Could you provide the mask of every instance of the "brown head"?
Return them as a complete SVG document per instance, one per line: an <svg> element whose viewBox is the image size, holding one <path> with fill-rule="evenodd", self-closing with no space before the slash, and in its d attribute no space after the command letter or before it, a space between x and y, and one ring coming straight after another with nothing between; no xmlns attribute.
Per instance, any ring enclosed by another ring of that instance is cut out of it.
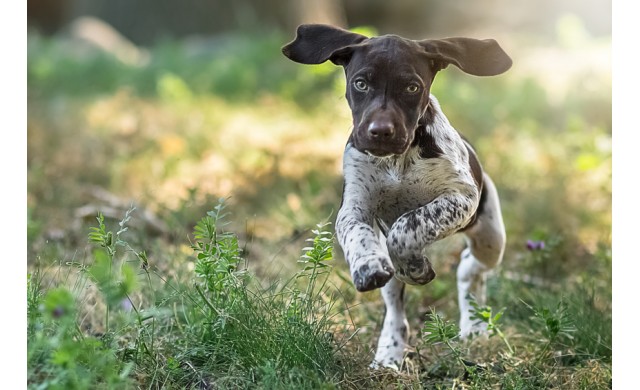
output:
<svg viewBox="0 0 640 390"><path fill-rule="evenodd" d="M510 68L512 61L494 39L480 40L469 38L451 38L432 40L412 40L393 35L388 35L372 38L328 25L310 24L298 26L296 38L282 48L284 55L296 62L307 64L319 64L329 60L344 67L347 82L346 95L353 117L353 130L351 139L355 148L365 153L376 156L402 155L414 141L415 131L428 108L430 87L437 72L452 64L467 73L478 76L489 76L503 73Z"/></svg>

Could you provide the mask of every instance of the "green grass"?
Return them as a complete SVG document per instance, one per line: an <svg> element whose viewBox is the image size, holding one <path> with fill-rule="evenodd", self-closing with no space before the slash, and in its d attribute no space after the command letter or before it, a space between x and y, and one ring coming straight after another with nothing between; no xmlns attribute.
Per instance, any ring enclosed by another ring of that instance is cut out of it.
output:
<svg viewBox="0 0 640 390"><path fill-rule="evenodd" d="M301 268L290 280L263 287L246 266L235 235L224 230L225 215L222 202L195 226L192 242L194 273L184 283L168 281L150 264L145 252L135 250L123 239L132 210L121 221L117 232L107 230L102 216L98 217L98 227L92 227L88 238L99 248L93 252L94 265L76 269L78 279L94 282L98 291L92 299L105 303L99 317L104 323L100 334L85 334L77 306L83 293L84 282L71 287L58 287L45 291L39 273L30 276L28 286L30 387L45 386L64 388L125 387L134 385L130 372L143 379L139 384L148 387L192 388L202 386L253 388L303 388L330 387L347 376L346 369L357 363L347 355L346 342L351 336L338 318L346 318L339 304L339 291L327 282L331 269L333 237L326 225L319 225L299 261ZM167 296L148 303L139 303L133 296L136 282L152 284L150 290L167 292ZM139 270L137 277L132 272L134 264Z"/></svg>
<svg viewBox="0 0 640 390"><path fill-rule="evenodd" d="M611 325L610 306L598 304L595 292L581 283L557 291L532 287L498 278L498 285L491 285L492 299L505 307L495 315L491 306L476 307L477 318L489 324L490 338L464 342L457 339L458 327L432 307L419 335L415 353L409 354L400 373L381 371L376 377L367 372L371 351L365 351L346 298L332 281L335 274L331 265L334 240L328 224L318 225L299 259L299 270L292 278L264 286L247 266L235 234L224 229L228 218L222 202L195 225L191 246L195 253L183 260L193 263L193 272L182 280L168 280L143 251L132 248L125 238L133 211L127 212L115 231L107 230L102 215L97 218L98 226L90 229L89 238L95 245L93 264L67 268L66 281L75 278L75 284L45 289L43 272L38 267L28 280L29 386L59 388L161 387L176 388L225 387L244 388L383 388L390 385L437 388L449 388L457 383L480 389L498 385L504 388L608 388L611 377ZM87 324L79 311L89 282L97 287L90 301L103 303L96 319L102 324ZM144 290L153 296L152 300L134 297ZM514 297L517 301L499 300L503 297Z"/></svg>
<svg viewBox="0 0 640 390"><path fill-rule="evenodd" d="M231 37L217 42L213 50L195 51L181 42L162 42L150 49L150 63L140 67L127 66L106 53L79 58L59 40L30 36L28 66L28 203L27 224L29 280L27 284L28 388L433 388L578 389L611 388L611 111L610 74L568 74L566 93L560 96L533 77L507 75L495 78L473 78L449 69L439 74L432 89L453 125L471 140L500 191L508 239L504 262L489 279L487 307L478 308L478 317L491 323L491 337L464 342L455 338L457 317L455 269L463 243L458 236L430 248L439 277L425 288L408 288L406 294L412 346L399 372L368 370L380 329L383 309L378 292L356 293L338 247L333 248L332 225L341 199L341 151L349 132L350 117L344 95L341 69L332 66L304 67L283 59L278 47L289 38L276 34L264 37ZM544 241L544 249L527 250L527 240ZM442 329L437 338L424 332Z"/></svg>

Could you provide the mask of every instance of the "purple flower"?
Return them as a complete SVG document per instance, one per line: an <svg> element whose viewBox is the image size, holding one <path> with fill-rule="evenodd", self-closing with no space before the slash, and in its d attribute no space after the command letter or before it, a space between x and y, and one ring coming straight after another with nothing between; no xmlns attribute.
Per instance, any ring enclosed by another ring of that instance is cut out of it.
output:
<svg viewBox="0 0 640 390"><path fill-rule="evenodd" d="M121 302L121 306L124 311L129 312L133 309L133 306L131 302L128 298L124 298Z"/></svg>
<svg viewBox="0 0 640 390"><path fill-rule="evenodd" d="M56 306L52 312L52 314L53 318L57 318L55 319L62 317L65 313L65 311L63 307L61 306Z"/></svg>
<svg viewBox="0 0 640 390"><path fill-rule="evenodd" d="M526 248L531 251L537 250L541 250L545 248L545 244L543 240L539 241L528 240L527 239Z"/></svg>

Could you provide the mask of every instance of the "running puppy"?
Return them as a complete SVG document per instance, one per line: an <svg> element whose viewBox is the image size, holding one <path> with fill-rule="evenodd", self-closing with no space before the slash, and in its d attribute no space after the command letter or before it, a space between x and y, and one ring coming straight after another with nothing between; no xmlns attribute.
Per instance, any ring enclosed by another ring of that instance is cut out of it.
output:
<svg viewBox="0 0 640 390"><path fill-rule="evenodd" d="M346 98L352 111L353 129L345 147L343 164L344 184L342 204L336 220L336 232L357 290L364 291L380 288L387 309L373 365L397 366L402 360L409 333L403 301L405 283L420 285L428 284L437 275L422 250L436 241L458 232L465 233L468 245L462 253L457 278L461 335L466 336L482 329L471 321L469 297L471 293L480 304L484 302L486 272L502 261L506 238L497 191L489 176L484 172L472 147L450 124L430 90L436 73L452 64L471 75L488 76L501 74L511 67L512 61L494 40L455 38L415 41L391 34L372 38L327 25L310 24L298 26L296 39L283 47L282 52L291 60L305 64L319 64L329 60L344 67L347 81Z"/></svg>

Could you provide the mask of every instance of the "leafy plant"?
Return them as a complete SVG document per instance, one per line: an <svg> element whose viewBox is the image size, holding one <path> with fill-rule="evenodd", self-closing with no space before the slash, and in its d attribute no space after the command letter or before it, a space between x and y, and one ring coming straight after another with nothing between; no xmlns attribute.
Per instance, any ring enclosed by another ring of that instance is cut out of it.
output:
<svg viewBox="0 0 640 390"><path fill-rule="evenodd" d="M322 294L331 271L331 267L325 263L333 258L333 245L334 237L332 233L325 229L330 223L326 223L316 225L316 229L311 230L315 237L306 240L312 245L303 248L304 253L298 261L298 263L303 264L304 268L296 274L295 278L298 279L304 278L306 286L305 292L302 299L307 315L311 315L314 310L313 303L317 301L318 294ZM316 283L321 276L324 276L318 289L316 291Z"/></svg>
<svg viewBox="0 0 640 390"><path fill-rule="evenodd" d="M129 388L131 384L129 376L133 365L121 362L104 339L83 334L78 327L76 321L76 299L66 287L58 287L50 290L43 295L41 308L42 314L35 322L35 329L28 340L28 388L74 389L104 387L109 388Z"/></svg>
<svg viewBox="0 0 640 390"><path fill-rule="evenodd" d="M431 307L431 313L425 321L421 333L421 340L428 345L434 346L441 343L445 345L458 366L464 369L467 374L475 375L475 367L468 364L463 357L463 352L458 343L460 329L453 322L446 320Z"/></svg>
<svg viewBox="0 0 640 390"><path fill-rule="evenodd" d="M502 317L506 308L503 308L494 315L492 307L487 305L480 306L475 299L469 300L473 310L471 318L479 321L487 325L487 329L490 337L498 335L497 336L501 338L507 347L512 356L515 352L508 340L498 325L498 323Z"/></svg>
<svg viewBox="0 0 640 390"><path fill-rule="evenodd" d="M551 347L564 340L569 340L573 339L573 334L576 330L575 326L572 320L566 303L561 299L553 311L545 307L533 307L526 303L524 303L533 313L532 320L539 325L541 332L543 347L539 350L537 360L548 358Z"/></svg>
<svg viewBox="0 0 640 390"><path fill-rule="evenodd" d="M128 230L126 223L130 221L131 213L136 209L132 207L126 212L124 217L119 223L119 229L114 235L112 231L107 231L104 222L104 216L100 213L96 218L98 222L98 227L90 227L89 240L104 250L93 251L94 263L87 271L102 293L107 305L105 319L105 327L107 334L109 330L110 311L115 307L121 305L128 297L137 285L137 277L133 268L122 259L116 259L117 247L123 247L134 252L139 258L146 262L146 253L142 252L138 253L132 250L128 243L121 238L122 234Z"/></svg>
<svg viewBox="0 0 640 390"><path fill-rule="evenodd" d="M128 229L126 225L131 219L133 207L125 213L115 234L106 227L104 216L100 213L96 218L99 226L90 228L88 239L99 247L93 253L93 264L89 267L71 262L66 265L80 266L75 288L87 288L83 281L88 278L95 283L106 305L104 314L105 324L104 331L96 334L87 333L80 328L77 293L81 292L63 285L44 291L39 270L29 276L27 287L29 340L28 345L29 387L48 388L128 388L133 384L130 376L135 362L128 361L118 354L119 350L116 340L119 333L123 335L136 320L139 326L139 337L134 341L143 343L142 336L145 332L140 313L133 305L129 297L137 285L137 275L124 256L120 257L118 248L124 248L127 253L133 252L140 261L143 269L148 266L147 253L134 251L122 236ZM135 309L136 316L121 316L117 327L110 322L112 310L129 306Z"/></svg>
<svg viewBox="0 0 640 390"><path fill-rule="evenodd" d="M239 269L243 261L237 238L234 233L224 232L223 227L228 223L224 220L227 215L224 211L225 206L223 200L220 200L217 206L196 224L193 235L196 241L191 245L197 256L195 267L196 276L202 279L202 284L209 293L213 294L215 299L219 299L229 292L241 287L242 279L246 274Z"/></svg>

